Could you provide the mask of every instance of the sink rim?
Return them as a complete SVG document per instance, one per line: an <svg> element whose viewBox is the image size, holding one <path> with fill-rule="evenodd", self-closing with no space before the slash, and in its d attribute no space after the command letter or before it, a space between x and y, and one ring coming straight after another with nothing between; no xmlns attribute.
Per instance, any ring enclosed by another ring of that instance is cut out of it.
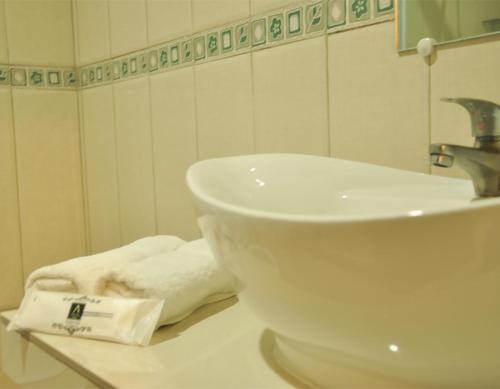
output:
<svg viewBox="0 0 500 389"><path fill-rule="evenodd" d="M412 213L408 211L392 211L384 213L379 213L343 215L328 214L324 215L301 213L286 213L253 209L217 199L204 191L198 181L197 177L204 165L223 160L247 158L255 157L260 158L282 156L302 157L306 158L345 161L357 164L379 167L383 169L403 172L407 173L456 181L468 182L467 180L438 176L384 166L338 158L312 155L287 153L262 153L206 159L192 164L188 169L186 175L187 184L192 194L204 202L217 207L227 212L244 216L250 218L254 218L292 223L342 224L356 222L356 223L421 218L471 212L479 209L492 207L500 204L500 197L484 198L479 199L471 197L469 202L460 205L452 204L443 209L423 209L416 213Z"/></svg>

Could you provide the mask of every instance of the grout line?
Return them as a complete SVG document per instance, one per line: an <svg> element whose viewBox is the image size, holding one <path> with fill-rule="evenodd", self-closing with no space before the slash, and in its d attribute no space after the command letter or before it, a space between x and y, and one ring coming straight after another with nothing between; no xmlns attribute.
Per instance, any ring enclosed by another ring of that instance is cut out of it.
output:
<svg viewBox="0 0 500 389"><path fill-rule="evenodd" d="M8 35L7 20L7 16L6 1L3 1L2 4L4 19L2 24L4 28L4 33L6 44L7 60L10 64L10 53Z"/></svg>
<svg viewBox="0 0 500 389"><path fill-rule="evenodd" d="M430 63L428 66L428 74L427 78L428 82L427 105L428 113L428 144L430 148L432 140L432 77L432 68ZM427 153L428 163L428 174L432 174L432 167L430 158L429 153Z"/></svg>
<svg viewBox="0 0 500 389"><path fill-rule="evenodd" d="M149 102L148 105L150 129L150 137L151 159L151 165L153 181L153 198L154 213L155 231L158 236L159 233L158 210L158 204L157 181L157 176L155 167L156 165L155 161L154 140L153 122L152 101L151 82L151 78L148 74L147 81Z"/></svg>
<svg viewBox="0 0 500 389"><path fill-rule="evenodd" d="M124 239L123 240L124 232L123 234L122 213L122 206L120 192L120 185L119 168L117 131L116 116L117 116L116 111L115 85L111 85L111 96L113 108L112 110L113 122L114 148L115 166L116 188L116 192L118 207L118 216L119 232L120 244L123 245Z"/></svg>
<svg viewBox="0 0 500 389"><path fill-rule="evenodd" d="M17 209L18 221L20 265L21 275L21 288L23 291L24 281L27 276L25 273L25 263L24 259L25 255L22 223L21 200L21 189L18 159L18 149L16 133L16 126L14 106L14 92L12 87L9 87L11 120L12 128L13 158L14 156L14 173L16 184L16 191ZM6 2L2 2L4 19L5 37L6 38L7 58L10 62L10 53L8 41L8 35L6 6Z"/></svg>
<svg viewBox="0 0 500 389"><path fill-rule="evenodd" d="M256 109L255 87L254 66L254 52L249 52L250 60L251 83L251 97L252 121L253 121L252 125L252 129L253 153L257 153L257 132Z"/></svg>
<svg viewBox="0 0 500 389"><path fill-rule="evenodd" d="M196 92L197 88L197 84L196 67L192 67L193 90L194 110L195 135L196 139L196 151L197 161L200 161L200 148L199 131L198 108L198 97L197 99L198 94Z"/></svg>
<svg viewBox="0 0 500 389"><path fill-rule="evenodd" d="M191 77L193 84L193 97L194 115L193 115L195 131L195 140L196 156L196 160L199 161L200 159L200 149L199 130L198 109L197 92L196 94L197 87L196 66L196 60L195 63L191 68ZM190 1L191 30L195 29L194 28L194 23L193 0Z"/></svg>
<svg viewBox="0 0 500 389"><path fill-rule="evenodd" d="M84 212L86 236L86 245L87 255L89 254L92 246L92 240L90 228L90 211L89 200L87 172L86 155L85 121L84 110L84 102L82 92L78 91L77 94L78 114L78 118L80 141L80 155L81 159L82 181L82 185L84 208Z"/></svg>
<svg viewBox="0 0 500 389"><path fill-rule="evenodd" d="M79 45L78 22L78 17L77 19L78 12L78 8L77 4L75 0L72 0L71 3L72 25L73 47L73 66L76 72L77 67L78 69L78 64L77 57L79 58L80 57L79 52Z"/></svg>
<svg viewBox="0 0 500 389"><path fill-rule="evenodd" d="M85 149L84 118L82 113L83 109L83 100L80 91L75 89L76 96L77 112L78 134L78 142L80 158L80 165L81 177L80 175L81 185L82 216L84 231L84 237L85 255L89 255L91 246L92 246L90 230L90 215L87 180L86 157ZM76 1L72 0L71 3L73 46L73 61L76 68L77 62L77 51L79 51L78 27L78 23L76 15L78 11Z"/></svg>
<svg viewBox="0 0 500 389"><path fill-rule="evenodd" d="M84 109L83 100L80 95L82 91L75 91L76 95L77 111L77 121L79 129L78 133L78 137L80 160L81 178L80 176L81 184L82 205L83 207L82 212L85 234L84 239L85 251L85 255L89 255L92 246L90 230L90 212L87 179L86 156L85 149L84 118L82 112Z"/></svg>
<svg viewBox="0 0 500 389"><path fill-rule="evenodd" d="M331 99L332 101L331 95L330 80L331 76L330 71L330 55L328 41L328 35L325 35L324 41L326 57L325 62L326 70L325 68L326 76L326 82L327 86L326 87L327 91L326 95L327 111L326 110L327 116L327 135L328 143L327 148L328 152L328 156L333 157L332 131L331 120Z"/></svg>
<svg viewBox="0 0 500 389"><path fill-rule="evenodd" d="M113 126L114 148L115 170L116 194L118 209L119 240L121 245L125 244L124 243L124 236L122 218L122 203L120 193L119 161L118 154L118 142L116 118L117 117L116 110L115 87L115 82L110 82L112 83L106 84L111 86L112 114ZM107 5L108 33L108 40L109 54L111 57L112 51L111 26L111 16L109 0L105 0Z"/></svg>
<svg viewBox="0 0 500 389"><path fill-rule="evenodd" d="M145 0L143 0L144 2L145 8L144 6L145 12L145 20L146 36L146 40L148 47L145 49L149 49L152 46L150 42L149 31L149 2Z"/></svg>
<svg viewBox="0 0 500 389"><path fill-rule="evenodd" d="M25 273L25 263L24 259L25 255L23 233L22 223L21 196L21 189L19 169L18 156L18 147L15 115L14 104L14 96L13 89L10 87L11 109L12 127L13 137L15 172L15 176L17 189L18 215L19 222L18 223L19 227L20 249L20 263L23 279L21 280L21 284L24 285L24 279L28 276Z"/></svg>
<svg viewBox="0 0 500 389"><path fill-rule="evenodd" d="M112 51L113 53L112 46L113 42L112 41L112 34L111 19L110 0L103 0L106 1L107 8L108 30L108 38L109 56L112 61L114 57L113 58Z"/></svg>
<svg viewBox="0 0 500 389"><path fill-rule="evenodd" d="M107 36L108 50L108 57L112 58L111 39L111 19L110 12L109 1L107 0L103 0L107 2L106 3L107 7L106 6L107 14L107 21L108 31ZM80 70L85 65L82 65L78 70Z"/></svg>

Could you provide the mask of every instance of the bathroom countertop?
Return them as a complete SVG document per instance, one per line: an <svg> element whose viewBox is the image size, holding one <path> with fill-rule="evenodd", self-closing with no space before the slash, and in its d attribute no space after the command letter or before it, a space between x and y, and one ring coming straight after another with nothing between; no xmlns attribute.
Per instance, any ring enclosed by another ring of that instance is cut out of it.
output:
<svg viewBox="0 0 500 389"><path fill-rule="evenodd" d="M24 334L30 341L98 386L128 388L215 388L219 389L252 388L295 388L303 386L277 367L272 360L272 342L263 324L242 304L235 297L227 300L203 307L179 323L159 329L154 335L150 345L146 347L128 346L106 342L37 333ZM15 311L2 312L2 320L7 321L14 315Z"/></svg>

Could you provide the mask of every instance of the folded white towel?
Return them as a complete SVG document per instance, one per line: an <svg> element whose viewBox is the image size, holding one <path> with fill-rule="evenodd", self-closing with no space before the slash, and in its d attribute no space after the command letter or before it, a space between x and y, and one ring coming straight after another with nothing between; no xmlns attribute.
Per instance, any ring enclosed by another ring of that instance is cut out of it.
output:
<svg viewBox="0 0 500 389"><path fill-rule="evenodd" d="M200 306L228 298L235 294L232 276L213 256L205 240L201 239L182 245L174 251L164 251L150 257L126 266L120 266L104 274L98 282L98 295L111 296L165 299L164 307L160 317L158 326L178 322L191 313Z"/></svg>
<svg viewBox="0 0 500 389"><path fill-rule="evenodd" d="M108 273L111 270L118 267L122 268L163 251L170 251L174 250L185 242L181 239L174 236L159 235L159 236L147 237L136 241L128 245L101 253L89 256L76 258L53 265L43 267L31 273L26 282L25 289L32 288L39 290L80 293L85 294L94 295L98 294L98 283L104 273Z"/></svg>

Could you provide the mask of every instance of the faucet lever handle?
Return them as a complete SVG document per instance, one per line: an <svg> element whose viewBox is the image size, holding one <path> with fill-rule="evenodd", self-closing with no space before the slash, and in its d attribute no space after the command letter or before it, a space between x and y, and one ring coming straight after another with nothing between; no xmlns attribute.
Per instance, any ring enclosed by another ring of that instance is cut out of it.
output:
<svg viewBox="0 0 500 389"><path fill-rule="evenodd" d="M441 101L457 103L462 106L469 112L471 119L471 128L472 136L477 138L486 137L500 136L500 106L490 101L468 98L442 98Z"/></svg>

